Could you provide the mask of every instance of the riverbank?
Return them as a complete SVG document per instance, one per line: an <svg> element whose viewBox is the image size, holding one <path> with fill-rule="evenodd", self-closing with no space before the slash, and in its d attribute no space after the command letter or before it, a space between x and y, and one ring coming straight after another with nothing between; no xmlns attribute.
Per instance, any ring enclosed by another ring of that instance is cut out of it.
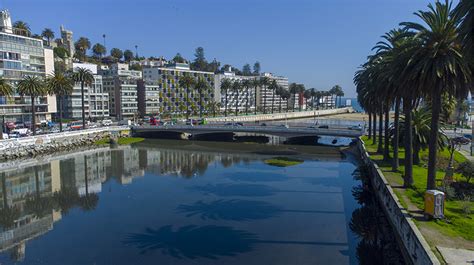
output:
<svg viewBox="0 0 474 265"><path fill-rule="evenodd" d="M111 136L118 137L124 136L129 134L129 128L117 126L118 127L107 127L95 129L91 129L59 133L26 137L22 138L3 140L0 141L0 161L6 161L24 158L30 158L42 155L52 154L52 153L69 151L79 149L77 148L88 146L93 147L94 143L102 139L109 139Z"/></svg>
<svg viewBox="0 0 474 265"><path fill-rule="evenodd" d="M365 142L365 147L372 161L376 163L386 178L388 183L392 188L398 199L410 218L412 218L426 240L434 253L439 257L442 262L454 262L443 252L447 247L456 253L456 249L463 249L474 250L474 215L468 211L465 211L466 207L474 209L474 202L464 202L463 200L457 199L452 194L448 194L448 198L445 203L445 220L427 220L423 217L424 199L424 191L426 187L426 180L427 170L426 166L427 150L420 153L421 161L420 165L414 165L413 171L414 179L414 185L410 188L403 188L403 176L404 169L403 164L397 173L392 171L390 162L383 161L383 155L376 153L377 145L372 144L372 140L368 140L366 136L361 139ZM443 179L445 172L443 170L447 164L449 155L446 149L439 154L437 179ZM454 159L456 165L467 159L460 153L456 152ZM404 154L403 147L400 151L400 158L403 162ZM459 181L463 179L459 174L455 174L455 179ZM447 192L454 193L457 191Z"/></svg>

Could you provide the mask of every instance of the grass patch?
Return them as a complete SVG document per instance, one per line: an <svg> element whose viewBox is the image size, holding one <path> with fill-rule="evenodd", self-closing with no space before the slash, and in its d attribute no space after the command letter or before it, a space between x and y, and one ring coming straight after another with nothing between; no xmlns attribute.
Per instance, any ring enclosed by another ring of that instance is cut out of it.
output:
<svg viewBox="0 0 474 265"><path fill-rule="evenodd" d="M145 140L144 138L134 137L126 137L122 138L119 138L118 140L118 144L121 145L126 145L140 142ZM108 138L104 138L95 142L96 145L106 145L110 144L110 139Z"/></svg>
<svg viewBox="0 0 474 265"><path fill-rule="evenodd" d="M443 220L435 220L423 222L417 222L418 225L426 225L433 228L450 237L461 237L468 240L474 241L474 214L465 214L462 209L463 202L455 199L445 201L445 214L447 221ZM413 166L413 176L414 182L413 187L403 190L404 194L409 201L420 209L424 209L424 193L426 189L427 181L427 166L428 150L420 150L421 164ZM404 170L403 161L405 154L403 148L400 148L399 156L400 158L400 166L398 172L392 172L391 163L383 160L383 155L376 152L377 148L377 144L372 144L372 140L368 140L366 135L362 139L372 160L377 163L390 183L402 186ZM438 157L441 162L437 164L437 169L436 179L443 180L445 173L443 168L449 159L449 151L445 149L438 153ZM462 154L456 151L454 155L455 166L467 160ZM405 202L399 191L395 192L403 206L406 207L408 202ZM465 181L466 179L456 172L453 177L457 181ZM474 210L474 202L468 202Z"/></svg>
<svg viewBox="0 0 474 265"><path fill-rule="evenodd" d="M300 164L304 162L304 160L297 159L285 157L275 157L273 158L264 160L265 163L269 165L280 167L285 167L292 166Z"/></svg>

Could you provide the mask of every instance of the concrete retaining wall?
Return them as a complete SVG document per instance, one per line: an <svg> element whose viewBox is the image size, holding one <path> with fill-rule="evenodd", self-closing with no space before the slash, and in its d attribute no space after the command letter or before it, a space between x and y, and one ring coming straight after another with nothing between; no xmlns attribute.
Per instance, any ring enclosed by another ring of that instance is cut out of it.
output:
<svg viewBox="0 0 474 265"><path fill-rule="evenodd" d="M347 107L345 108L332 109L324 110L304 111L298 112L280 113L270 114L265 114L242 116L231 116L225 117L207 118L208 122L233 122L231 121L240 122L249 122L262 121L283 120L287 119L308 118L316 116L323 116L339 114L350 113L354 112L353 107Z"/></svg>
<svg viewBox="0 0 474 265"><path fill-rule="evenodd" d="M362 140L358 138L358 147L365 165L367 165L371 176L371 182L378 199L388 218L398 238L399 238L403 245L404 250L407 256L413 264L428 265L438 265L440 263L428 244L415 224L407 211L400 203L392 188L387 181L378 166L370 159L370 155L366 151L365 146Z"/></svg>

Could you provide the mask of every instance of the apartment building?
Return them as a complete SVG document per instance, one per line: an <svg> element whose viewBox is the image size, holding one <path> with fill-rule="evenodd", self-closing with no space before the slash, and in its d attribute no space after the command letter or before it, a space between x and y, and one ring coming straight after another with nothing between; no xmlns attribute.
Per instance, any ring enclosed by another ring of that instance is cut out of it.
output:
<svg viewBox="0 0 474 265"><path fill-rule="evenodd" d="M38 76L43 78L54 72L54 61L53 50L43 46L42 40L29 37L28 32L13 29L10 14L6 9L0 12L0 76L10 83L14 88L22 78L26 76ZM5 97L0 95L0 115L4 117L6 121L31 123L31 98L27 96L23 97L16 92L13 96ZM56 96L42 96L35 99L36 120L38 125L52 119L52 114L56 113Z"/></svg>
<svg viewBox="0 0 474 265"><path fill-rule="evenodd" d="M138 109L138 93L137 84L138 80L142 79L142 71L129 70L129 64L116 63L110 67L104 67L99 70L99 74L102 74L104 91L109 94L109 103L110 115L115 117L120 120L125 119L132 119L137 118L139 114Z"/></svg>
<svg viewBox="0 0 474 265"><path fill-rule="evenodd" d="M86 119L93 120L101 119L109 117L109 94L104 91L103 85L102 76L98 74L97 65L86 63L73 63L73 71L77 71L78 68L84 68L89 70L92 72L94 79L90 86L86 85L84 88L84 106ZM82 116L81 83L76 83L71 94L66 96L65 95L63 106L63 114L65 118L76 119L80 119Z"/></svg>
<svg viewBox="0 0 474 265"><path fill-rule="evenodd" d="M143 69L143 78L146 82L150 82L158 87L159 98L158 98L162 112L173 114L182 114L188 111L191 113L199 113L200 107L205 113L209 103L214 101L215 96L214 93L214 73L210 72L196 71L190 70L189 65L184 63L171 63L167 67L149 68ZM193 77L196 80L204 80L208 85L208 89L201 91L202 100L200 97L200 93L196 90L192 88L181 87L179 84L179 80L185 75Z"/></svg>
<svg viewBox="0 0 474 265"><path fill-rule="evenodd" d="M229 80L233 82L237 81L241 82L245 80L253 80L257 77L251 76L241 76L237 75L229 69L223 73L215 75L215 98L216 102L220 103L220 110L224 112L227 101L227 111L235 111L236 109L240 112L247 110L252 113L255 109L255 102L256 104L255 95L256 91L254 87L243 87L238 91L231 89L225 92L221 90L221 85L224 80Z"/></svg>
<svg viewBox="0 0 474 265"><path fill-rule="evenodd" d="M266 86L260 86L257 90L257 109L262 112L265 107L267 113L272 111L270 110L278 111L281 104L282 110L286 110L286 100L284 100L279 96L275 93L276 91L270 89L268 85ZM271 73L263 73L257 77L260 81L264 78L268 78L269 84L275 80L279 86L286 90L290 89L289 88L288 77L278 76ZM299 94L296 98L297 102L297 108L298 106ZM294 99L290 99L290 109L292 103Z"/></svg>

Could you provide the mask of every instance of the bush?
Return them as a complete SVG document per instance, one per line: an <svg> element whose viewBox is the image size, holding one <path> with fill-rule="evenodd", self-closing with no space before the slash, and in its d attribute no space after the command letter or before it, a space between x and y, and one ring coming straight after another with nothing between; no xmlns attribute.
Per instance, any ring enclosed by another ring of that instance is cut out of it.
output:
<svg viewBox="0 0 474 265"><path fill-rule="evenodd" d="M466 197L465 197L461 204L461 208L463 212L464 215L466 216L470 215L472 211L471 210L471 201L470 203L471 198L468 196Z"/></svg>
<svg viewBox="0 0 474 265"><path fill-rule="evenodd" d="M474 163L470 161L464 161L466 162L462 162L457 168L457 172L464 176L466 179L468 184L470 181L470 180L474 175Z"/></svg>

